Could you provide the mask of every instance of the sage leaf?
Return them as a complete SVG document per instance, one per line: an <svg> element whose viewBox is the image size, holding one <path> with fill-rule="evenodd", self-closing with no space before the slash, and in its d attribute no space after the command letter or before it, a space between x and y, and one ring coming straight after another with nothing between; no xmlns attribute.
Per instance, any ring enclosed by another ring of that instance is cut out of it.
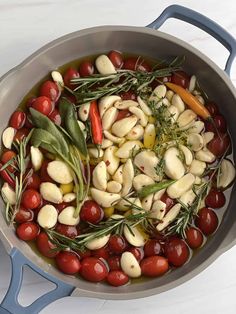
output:
<svg viewBox="0 0 236 314"><path fill-rule="evenodd" d="M61 149L59 144L55 136L54 136L50 133L47 131L42 129L36 128L33 132L31 138L31 144L36 147L41 147L54 154L58 154L56 153Z"/></svg>

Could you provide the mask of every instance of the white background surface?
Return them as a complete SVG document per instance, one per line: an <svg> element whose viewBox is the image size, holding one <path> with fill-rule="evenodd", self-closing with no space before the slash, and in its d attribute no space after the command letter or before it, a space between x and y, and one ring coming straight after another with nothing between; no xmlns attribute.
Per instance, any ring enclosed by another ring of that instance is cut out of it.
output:
<svg viewBox="0 0 236 314"><path fill-rule="evenodd" d="M64 34L88 27L107 24L122 25L134 25L143 26L154 20L166 6L174 3L173 1L159 0L136 0L129 1L121 0L117 1L111 0L41 0L37 1L23 0L0 0L0 76L19 63L29 55L46 43ZM109 314L117 313L174 314L236 314L236 246L222 256L206 270L195 278L179 287L163 294L143 299L127 301L111 301L81 298L67 298L57 301L46 308L40 313L48 314L53 311L58 314L67 313L73 314L77 313L84 314L100 313ZM224 48L208 35L177 20L166 23L161 30L182 38L208 55L219 65L223 68L227 54ZM189 7L198 11L214 20L236 37L236 2L232 0L221 1L217 0L178 1L178 3ZM49 288L49 284L31 272L26 272L22 292L20 298L26 306L44 291ZM0 301L3 297L8 285L10 274L10 261L0 243ZM236 69L235 64L231 76L236 85Z"/></svg>

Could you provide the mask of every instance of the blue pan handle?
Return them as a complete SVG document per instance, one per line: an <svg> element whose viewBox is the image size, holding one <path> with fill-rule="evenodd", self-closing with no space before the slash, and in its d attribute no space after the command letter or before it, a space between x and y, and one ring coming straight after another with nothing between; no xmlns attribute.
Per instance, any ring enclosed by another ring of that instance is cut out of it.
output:
<svg viewBox="0 0 236 314"><path fill-rule="evenodd" d="M160 28L165 21L170 18L175 18L184 21L193 25L201 29L206 32L212 36L222 44L230 53L230 55L226 63L225 71L229 76L233 61L236 55L236 42L235 38L226 31L220 26L216 23L210 19L192 10L182 6L176 5L172 5L167 7L157 19L147 26L147 27L151 28L156 29Z"/></svg>
<svg viewBox="0 0 236 314"><path fill-rule="evenodd" d="M18 250L14 248L10 254L12 265L12 273L11 282L8 290L6 295L3 300L0 306L0 314L35 314L39 313L42 309L57 299L71 295L71 294L74 289L74 287L59 280L43 271L36 266L31 262ZM21 288L23 276L23 266L27 266L46 279L50 281L56 285L55 289L42 296L35 301L30 305L26 307L21 306L18 301L19 292Z"/></svg>

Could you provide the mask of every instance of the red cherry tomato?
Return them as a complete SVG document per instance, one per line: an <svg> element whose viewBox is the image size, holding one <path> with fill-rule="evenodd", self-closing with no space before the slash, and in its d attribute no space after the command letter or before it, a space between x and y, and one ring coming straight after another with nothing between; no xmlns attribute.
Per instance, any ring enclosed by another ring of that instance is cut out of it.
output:
<svg viewBox="0 0 236 314"><path fill-rule="evenodd" d="M116 287L124 285L129 282L129 278L123 271L119 270L115 270L110 272L109 273L107 277L107 282L111 285Z"/></svg>
<svg viewBox="0 0 236 314"><path fill-rule="evenodd" d="M28 129L32 129L33 127L33 125L31 121L30 115L27 115L26 118L25 123L25 127Z"/></svg>
<svg viewBox="0 0 236 314"><path fill-rule="evenodd" d="M173 74L171 78L171 82L178 85L182 86L184 88L188 88L189 86L190 79L186 72L182 71L177 71L174 73Z"/></svg>
<svg viewBox="0 0 236 314"><path fill-rule="evenodd" d="M23 127L25 123L26 118L26 114L22 111L18 110L16 110L11 116L9 123L9 127L10 126L16 129L19 129Z"/></svg>
<svg viewBox="0 0 236 314"><path fill-rule="evenodd" d="M70 203L66 202L63 202L59 204L53 204L53 205L57 210L59 213L64 209L69 206Z"/></svg>
<svg viewBox="0 0 236 314"><path fill-rule="evenodd" d="M92 256L99 258L102 258L106 260L108 259L110 255L110 250L109 252L108 246L105 246L99 249L94 250L91 252Z"/></svg>
<svg viewBox="0 0 236 314"><path fill-rule="evenodd" d="M19 141L19 142L21 141L29 134L30 130L26 128L22 128L18 130L17 131L14 137L14 141Z"/></svg>
<svg viewBox="0 0 236 314"><path fill-rule="evenodd" d="M88 61L84 61L80 64L79 69L79 70L81 77L84 77L89 76L93 74L94 74L94 67L92 63L93 62Z"/></svg>
<svg viewBox="0 0 236 314"><path fill-rule="evenodd" d="M25 222L21 224L20 224L16 229L17 236L22 240L26 241L30 241L35 239L39 233L40 232L40 228L39 227L36 223L32 222Z"/></svg>
<svg viewBox="0 0 236 314"><path fill-rule="evenodd" d="M64 75L63 79L66 86L72 89L73 89L77 86L75 84L71 84L70 80L71 81L74 78L79 78L80 76L79 72L76 69L72 68L68 68Z"/></svg>
<svg viewBox="0 0 236 314"><path fill-rule="evenodd" d="M19 224L21 224L25 222L29 222L33 220L34 218L34 212L31 210L26 209L22 207L21 206L15 216L15 221Z"/></svg>
<svg viewBox="0 0 236 314"><path fill-rule="evenodd" d="M146 257L152 256L155 255L160 255L162 252L162 247L160 241L153 239L151 239L147 241L144 246L144 253Z"/></svg>
<svg viewBox="0 0 236 314"><path fill-rule="evenodd" d="M11 187L15 189L15 181L5 169L4 170L0 170L0 175L3 180L8 183ZM2 166L2 164L0 164L0 169Z"/></svg>
<svg viewBox="0 0 236 314"><path fill-rule="evenodd" d="M132 247L127 250L132 253L134 255L138 262L140 262L144 257L144 251L142 247Z"/></svg>
<svg viewBox="0 0 236 314"><path fill-rule="evenodd" d="M131 112L128 110L120 110L118 113L116 120L117 121L119 121L120 120L128 117L131 116Z"/></svg>
<svg viewBox="0 0 236 314"><path fill-rule="evenodd" d="M223 115L218 114L213 117L213 122L211 121L206 121L205 123L205 127L206 131L208 131L216 133L217 131L223 133L225 133L227 130L227 124L225 119Z"/></svg>
<svg viewBox="0 0 236 314"><path fill-rule="evenodd" d="M48 175L47 170L48 165L50 161L51 160L44 160L42 165L40 169L40 176L41 182L54 182L52 178Z"/></svg>
<svg viewBox="0 0 236 314"><path fill-rule="evenodd" d="M59 89L56 83L48 80L49 81L46 81L41 85L40 90L39 92L40 96L45 96L52 100L50 101L56 102L58 100L60 92L59 93Z"/></svg>
<svg viewBox="0 0 236 314"><path fill-rule="evenodd" d="M119 254L125 251L127 247L127 243L125 239L122 236L118 235L112 235L109 240L108 245L109 249L112 253Z"/></svg>
<svg viewBox="0 0 236 314"><path fill-rule="evenodd" d="M214 188L212 188L206 197L205 201L206 205L207 206L215 209L216 208L220 208L224 206L226 201L226 200L225 196L223 192L218 190Z"/></svg>
<svg viewBox="0 0 236 314"><path fill-rule="evenodd" d="M66 236L67 237L72 238L72 239L76 237L78 234L77 228L74 226L67 225L61 224L58 223L56 227L56 231L61 234Z"/></svg>
<svg viewBox="0 0 236 314"><path fill-rule="evenodd" d="M215 133L215 137L207 144L207 148L218 158L220 158L230 146L230 138L228 134L229 133L222 134L221 132L220 136L216 134Z"/></svg>
<svg viewBox="0 0 236 314"><path fill-rule="evenodd" d="M191 227L186 230L186 241L189 246L193 249L200 248L203 242L203 236L200 230L196 228L192 227Z"/></svg>
<svg viewBox="0 0 236 314"><path fill-rule="evenodd" d="M219 110L217 104L213 102L208 102L205 106L207 110L208 110L212 117L213 117L219 113Z"/></svg>
<svg viewBox="0 0 236 314"><path fill-rule="evenodd" d="M122 100L132 100L136 101L137 99L137 98L136 94L132 91L126 91L128 92L124 92L120 93L120 96Z"/></svg>
<svg viewBox="0 0 236 314"><path fill-rule="evenodd" d="M36 209L41 203L42 199L40 193L33 189L28 189L24 191L22 195L22 205L27 209Z"/></svg>
<svg viewBox="0 0 236 314"><path fill-rule="evenodd" d="M55 258L56 264L59 269L64 273L69 275L73 275L79 272L81 265L79 259L75 253L67 251L61 251Z"/></svg>
<svg viewBox="0 0 236 314"><path fill-rule="evenodd" d="M123 64L124 61L123 60L122 54L120 52L113 50L109 52L108 56L111 61L113 64L115 68L121 68Z"/></svg>
<svg viewBox="0 0 236 314"><path fill-rule="evenodd" d="M119 270L121 269L120 264L120 256L110 256L107 260L108 265L110 270L112 271L113 270Z"/></svg>
<svg viewBox="0 0 236 314"><path fill-rule="evenodd" d="M146 61L139 57L130 57L125 60L123 64L123 68L126 69L134 71L138 71L149 72L151 71L151 67Z"/></svg>
<svg viewBox="0 0 236 314"><path fill-rule="evenodd" d="M173 266L178 267L182 265L188 260L189 256L189 249L185 242L181 239L175 238L174 239L170 239L166 244L165 249L166 258L167 256L169 263L171 263Z"/></svg>
<svg viewBox="0 0 236 314"><path fill-rule="evenodd" d="M43 114L47 116L53 111L54 107L52 103L51 99L45 96L41 96L36 98L32 105L32 109L33 108Z"/></svg>
<svg viewBox="0 0 236 314"><path fill-rule="evenodd" d="M142 274L145 276L151 277L155 277L160 276L167 272L169 268L168 260L165 258L161 256L149 256L151 257L147 257L142 260L140 265L141 267Z"/></svg>
<svg viewBox="0 0 236 314"><path fill-rule="evenodd" d="M52 121L57 125L61 125L61 116L58 110L56 109L55 109L48 115L50 116L48 116L51 121Z"/></svg>
<svg viewBox="0 0 236 314"><path fill-rule="evenodd" d="M85 201L81 209L80 213L80 217L82 221L91 223L96 224L100 222L103 218L104 216L104 212L100 206L94 201L87 200L89 201Z"/></svg>
<svg viewBox="0 0 236 314"><path fill-rule="evenodd" d="M27 189L31 189L38 190L40 186L41 182L41 181L39 177L36 173L34 173L30 176L27 176L26 183Z"/></svg>
<svg viewBox="0 0 236 314"><path fill-rule="evenodd" d="M29 108L31 107L33 103L36 99L36 97L32 97L28 99L26 103L26 107Z"/></svg>
<svg viewBox="0 0 236 314"><path fill-rule="evenodd" d="M78 249L76 252L81 260L82 259L92 256L90 255L92 254L91 251L87 249L87 250L82 251L78 251Z"/></svg>
<svg viewBox="0 0 236 314"><path fill-rule="evenodd" d="M218 226L218 218L215 212L212 210L206 207L203 208L199 210L201 211L198 212L198 216L196 220L196 224L203 233L208 236L215 232Z"/></svg>
<svg viewBox="0 0 236 314"><path fill-rule="evenodd" d="M16 153L14 151L8 150L4 152L3 153L1 157L1 161L4 165L5 164L11 160L12 160L12 165L7 166L6 170L7 169L10 172L14 172L16 170L13 165L15 164L15 161L12 159L16 157Z"/></svg>
<svg viewBox="0 0 236 314"><path fill-rule="evenodd" d="M161 198L160 200L166 204L166 211L169 211L171 207L173 207L175 203L175 201L171 198L169 197L167 193L164 193Z"/></svg>
<svg viewBox="0 0 236 314"><path fill-rule="evenodd" d="M108 273L107 267L106 266L99 258L93 257L86 257L88 258L84 258L81 263L81 269L80 273L83 278L89 281L94 282L99 282L103 280L107 277Z"/></svg>
<svg viewBox="0 0 236 314"><path fill-rule="evenodd" d="M41 232L37 237L36 241L36 245L40 253L44 256L49 258L53 258L58 255L59 251L58 250L54 250L56 249L56 245L52 243L49 239L48 235L44 232Z"/></svg>

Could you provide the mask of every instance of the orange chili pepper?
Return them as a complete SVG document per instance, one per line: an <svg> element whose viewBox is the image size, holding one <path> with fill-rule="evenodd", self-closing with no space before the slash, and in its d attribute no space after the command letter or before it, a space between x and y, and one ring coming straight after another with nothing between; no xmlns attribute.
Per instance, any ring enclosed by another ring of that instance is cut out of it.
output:
<svg viewBox="0 0 236 314"><path fill-rule="evenodd" d="M196 114L206 120L211 118L210 112L198 101L196 97L189 92L181 86L171 83L168 82L164 84L170 89L179 95L189 108L193 110Z"/></svg>

